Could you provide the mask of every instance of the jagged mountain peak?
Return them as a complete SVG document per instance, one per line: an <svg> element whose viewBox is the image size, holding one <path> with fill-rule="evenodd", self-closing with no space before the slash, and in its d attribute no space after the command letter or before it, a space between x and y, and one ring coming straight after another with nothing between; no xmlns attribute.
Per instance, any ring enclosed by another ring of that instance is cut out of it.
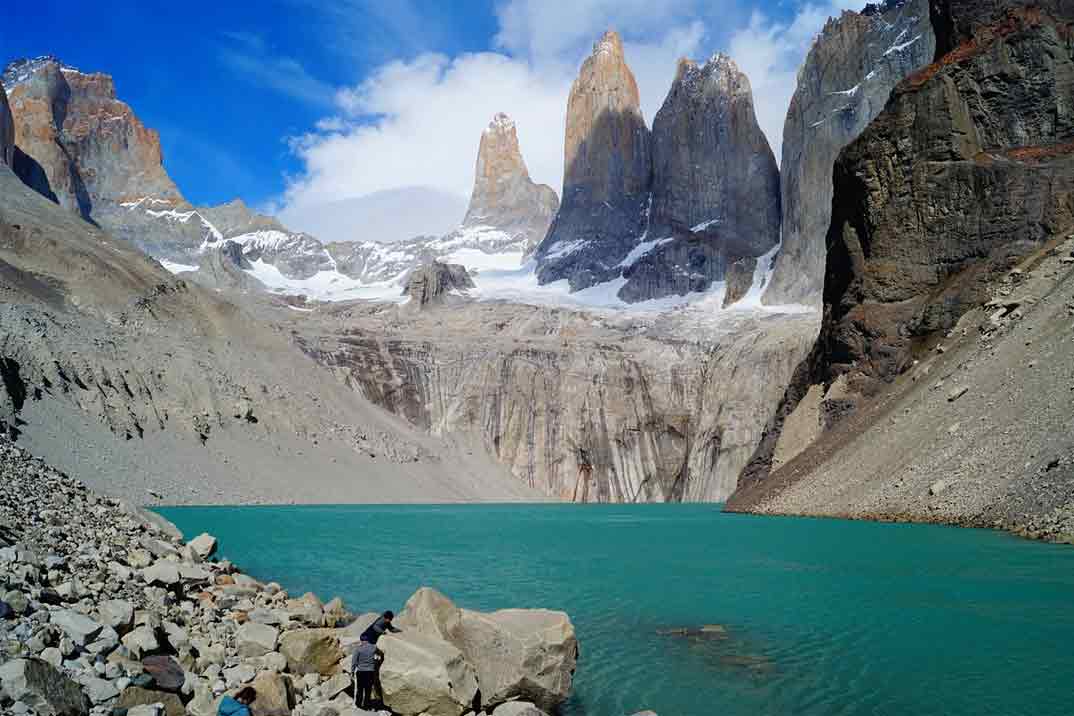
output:
<svg viewBox="0 0 1074 716"><path fill-rule="evenodd" d="M593 55L610 55L622 58L624 54L621 36L613 29L608 29L593 46Z"/></svg>
<svg viewBox="0 0 1074 716"><path fill-rule="evenodd" d="M499 133L503 133L516 130L516 125L513 119L507 114L503 112L497 112L490 122L485 132Z"/></svg>
<svg viewBox="0 0 1074 716"><path fill-rule="evenodd" d="M503 112L496 114L482 133L475 168L475 179L468 210L463 222L463 227L487 226L522 237L527 251L543 238L558 207L559 200L551 187L534 183L531 179L520 149L515 122Z"/></svg>

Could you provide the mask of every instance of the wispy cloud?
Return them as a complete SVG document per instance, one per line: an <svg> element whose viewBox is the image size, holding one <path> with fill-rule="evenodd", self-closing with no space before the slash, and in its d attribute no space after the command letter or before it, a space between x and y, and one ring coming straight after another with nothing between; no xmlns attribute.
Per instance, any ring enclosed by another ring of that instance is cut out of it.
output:
<svg viewBox="0 0 1074 716"><path fill-rule="evenodd" d="M577 68L598 35L612 26L624 36L626 58L638 81L644 113L649 123L667 94L680 56L704 59L717 50L728 50L751 78L759 120L776 154L780 154L784 115L796 83L796 71L826 18L859 0L815 0L784 5L777 15L764 14L755 0L731 0L716 5L706 0L575 0L551 3L544 0L501 0L495 10L498 24L489 40L496 51L474 53L406 52L417 45L400 42L393 60L377 64L360 82L336 94L337 109L291 145L304 170L289 179L281 204L284 208L301 209L402 187L425 185L463 197L469 195L479 134L495 112L505 111L517 121L521 149L534 179L561 189L566 101ZM367 33L427 39L411 2L403 2L396 15L363 0L350 0L331 12L372 13Z"/></svg>
<svg viewBox="0 0 1074 716"><path fill-rule="evenodd" d="M222 32L227 43L219 51L220 59L227 67L241 76L247 81L272 90L298 101L323 108L332 107L336 90L333 86L312 76L299 61L287 56L275 54L261 36L247 32Z"/></svg>

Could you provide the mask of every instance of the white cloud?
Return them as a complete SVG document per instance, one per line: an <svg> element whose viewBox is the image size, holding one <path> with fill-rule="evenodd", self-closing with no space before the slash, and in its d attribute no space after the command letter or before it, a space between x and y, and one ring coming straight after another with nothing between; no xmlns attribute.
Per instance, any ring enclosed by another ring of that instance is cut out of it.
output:
<svg viewBox="0 0 1074 716"><path fill-rule="evenodd" d="M494 52L449 58L435 54L422 55L410 62L393 62L383 66L358 87L339 92L338 101L343 114L294 142L294 148L307 170L288 186L284 202L290 206L307 206L404 186L423 185L469 197L480 134L496 112L505 111L516 120L524 156L534 180L558 186L563 160L563 114L570 81L566 75L537 73L529 64Z"/></svg>
<svg viewBox="0 0 1074 716"><path fill-rule="evenodd" d="M494 41L501 51L451 56L429 53L379 66L360 84L336 93L337 112L291 143L305 170L291 179L281 202L284 209L301 210L382 191L422 185L468 199L480 133L494 113L504 111L516 119L522 151L534 180L562 189L564 115L570 84L594 40L608 27L616 27L624 37L627 60L638 80L644 114L650 123L667 93L679 56L703 59L719 48L729 52L751 79L760 123L779 156L784 115L794 88L797 68L826 18L849 4L844 0L804 5L781 23L756 10L740 23L741 6L735 2L718 8L698 0L577 0L552 4L541 0L509 0L496 7L499 31ZM712 28L721 28L722 40L714 39ZM423 207L415 206L412 213L420 216ZM430 216L430 226L443 218Z"/></svg>

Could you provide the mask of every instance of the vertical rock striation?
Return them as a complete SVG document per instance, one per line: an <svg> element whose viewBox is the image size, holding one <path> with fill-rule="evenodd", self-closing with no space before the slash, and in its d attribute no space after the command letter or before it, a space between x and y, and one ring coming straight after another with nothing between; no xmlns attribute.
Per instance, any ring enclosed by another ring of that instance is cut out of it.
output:
<svg viewBox="0 0 1074 716"><path fill-rule="evenodd" d="M572 290L580 290L619 276L618 263L628 254L644 231L651 180L650 134L640 109L639 93L635 79L625 61L621 38L610 30L596 44L590 57L585 60L570 92L566 120L564 186L561 206L546 237L537 249L538 278L543 283L567 279Z"/></svg>
<svg viewBox="0 0 1074 716"><path fill-rule="evenodd" d="M727 55L717 54L702 66L682 59L668 96L654 119L652 134L652 202L646 241L659 242L623 269L627 281L618 295L629 302L708 289L712 282L724 279L729 265L740 259L759 257L778 243L780 218L779 171L767 140L757 122L749 79Z"/></svg>
<svg viewBox="0 0 1074 716"><path fill-rule="evenodd" d="M482 134L476 163L474 185L467 213L463 223L464 228L487 226L524 238L526 251L530 251L544 238L559 207L559 198L551 187L533 182L530 177L519 147L516 125L506 114L498 113Z"/></svg>
<svg viewBox="0 0 1074 716"><path fill-rule="evenodd" d="M632 302L707 290L714 281L723 281L730 263L759 257L778 243L780 215L779 174L771 149L757 123L749 81L730 58L718 54L702 65L682 60L673 85L649 132L641 114L636 83L624 59L621 41L614 32L607 32L583 65L569 97L566 126L566 157L563 202L548 234L536 252L539 282L544 283L566 279L572 292L615 280L619 299Z"/></svg>
<svg viewBox="0 0 1074 716"><path fill-rule="evenodd" d="M797 87L790 104L784 127L782 161L782 245L771 284L763 299L769 304L820 303L825 257L825 238L831 218L832 168L837 155L881 112L893 87L909 74L932 61L935 47L927 0L887 0L881 4L868 6L862 13L846 11L837 19L830 19L812 47L799 73Z"/></svg>

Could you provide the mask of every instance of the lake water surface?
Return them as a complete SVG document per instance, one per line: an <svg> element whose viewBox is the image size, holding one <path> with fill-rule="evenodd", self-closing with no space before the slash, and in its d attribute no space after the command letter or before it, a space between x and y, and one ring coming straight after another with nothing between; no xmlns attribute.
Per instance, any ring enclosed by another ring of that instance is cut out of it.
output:
<svg viewBox="0 0 1074 716"><path fill-rule="evenodd" d="M277 581L294 594L312 590L325 600L339 594L353 611L399 610L418 586L434 586L466 608L544 607L568 611L577 627L582 653L574 694L563 710L567 716L618 716L649 708L664 716L931 714L1074 715L1074 550L985 531L928 526L724 515L717 506L378 506L161 508L189 537L206 530L221 539L221 553L256 578ZM723 624L727 638L697 638L661 635L662 630Z"/></svg>

